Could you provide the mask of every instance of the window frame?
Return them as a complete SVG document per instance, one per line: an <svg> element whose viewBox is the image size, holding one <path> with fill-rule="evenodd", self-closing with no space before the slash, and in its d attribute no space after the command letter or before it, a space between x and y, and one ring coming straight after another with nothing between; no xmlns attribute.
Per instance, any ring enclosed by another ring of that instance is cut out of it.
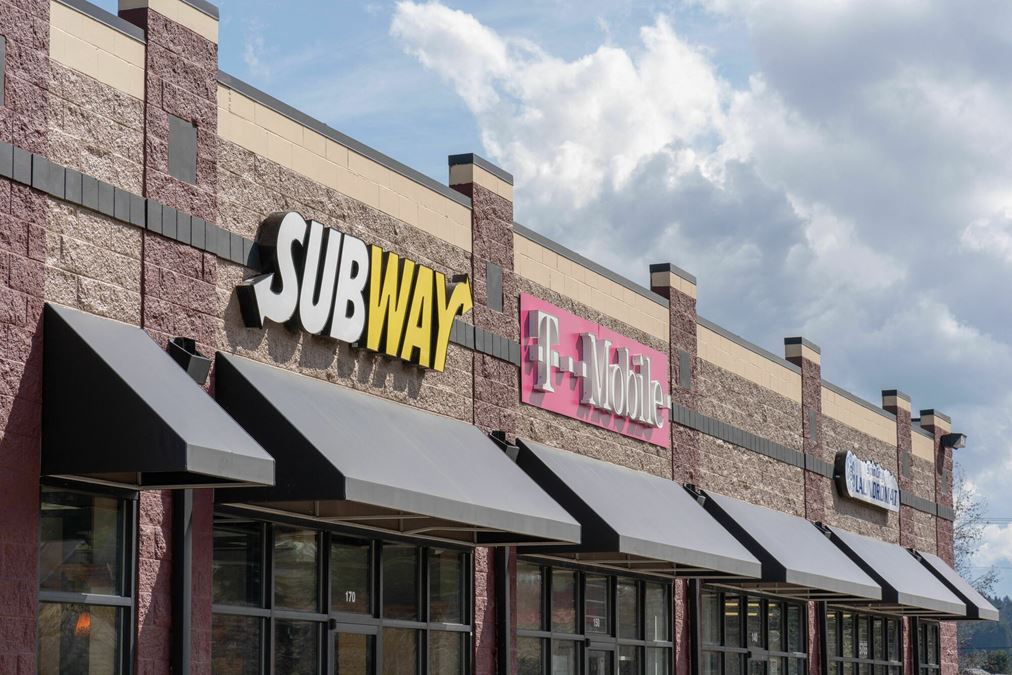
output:
<svg viewBox="0 0 1012 675"><path fill-rule="evenodd" d="M260 607L212 603L212 626L214 615L256 617L260 623L260 674L266 675L275 671L275 629L277 620L311 621L318 625L318 672L333 673L335 666L334 638L340 633L372 636L371 659L374 674L382 672L383 628L415 630L417 636L416 673L429 673L428 662L432 634L440 631L462 635L460 675L470 675L473 670L473 583L474 555L468 547L448 543L377 537L312 523L258 519L215 512L214 528L232 523L255 524L259 529L261 545L261 576ZM275 607L275 590L274 545L278 527L314 531L318 542L317 575L317 611L294 610ZM341 542L368 545L370 566L370 605L368 613L343 612L331 609L331 546ZM419 552L416 576L419 618L415 620L384 618L383 613L383 546L407 544ZM434 550L453 550L461 555L461 608L463 624L429 621L431 592L430 575L430 552Z"/></svg>
<svg viewBox="0 0 1012 675"><path fill-rule="evenodd" d="M594 651L605 651L611 654L612 673L619 674L618 659L621 647L634 647L639 650L639 673L645 673L647 649L661 649L667 653L667 673L674 673L674 596L672 580L647 575L568 563L561 561L522 556L517 559L518 570L521 564L537 566L541 574L541 630L516 627L516 639L537 639L541 641L541 673L552 673L552 655L555 642L572 642L576 645L577 674L589 672L589 652ZM563 570L576 573L577 594L575 600L576 630L573 634L552 630L552 570ZM609 629L607 633L588 633L586 625L586 581L588 576L604 576L608 584L608 615ZM646 640L646 598L647 584L659 585L665 593L667 620L667 640ZM638 611L637 638L619 638L618 603L618 584L631 581L636 584Z"/></svg>
<svg viewBox="0 0 1012 675"><path fill-rule="evenodd" d="M43 590L36 571L37 608L36 613L36 626L37 630L43 604L79 604L88 606L115 607L122 613L118 646L120 671L124 675L133 675L135 661L137 574L138 530L137 532L139 494L135 491L116 487L64 479L44 478L39 483L39 516L41 528L41 513L44 491L68 492L93 497L118 499L122 504L118 525L123 533L123 549L118 556L122 575L121 583L122 595ZM37 657L41 646L41 640L36 647ZM36 545L41 545L41 530Z"/></svg>
<svg viewBox="0 0 1012 675"><path fill-rule="evenodd" d="M726 673L725 654L737 654L741 656L740 674L748 673L750 660L758 660L766 664L766 672L771 658L781 659L784 664L783 673L789 673L791 659L799 662L798 673L807 673L810 647L808 636L808 614L807 605L804 601L745 589L706 584L697 584L696 609L694 619L697 623L698 651L700 662L699 673L703 672L706 653L717 653L721 657L720 674ZM703 596L707 593L716 593L718 598L719 616L719 643L706 642L703 621ZM727 595L738 596L739 602L741 646L730 646L726 644L726 623L724 611ZM750 599L759 600L762 626L762 647L749 646L747 610ZM797 651L788 651L788 609L793 606L799 609L801 649ZM781 607L781 649L770 649L769 610L771 603Z"/></svg>
<svg viewBox="0 0 1012 675"><path fill-rule="evenodd" d="M917 675L931 675L940 673L941 665L941 640L940 622L932 621L918 618L914 620L915 624L916 644L914 656ZM929 633L934 635L934 661L929 660L926 653L925 639Z"/></svg>
<svg viewBox="0 0 1012 675"><path fill-rule="evenodd" d="M861 666L866 666L870 675L875 675L880 667L885 675L902 675L904 655L903 642L903 625L900 617L888 614L856 610L852 608L827 605L823 612L823 648L827 675L843 675L844 664L852 664L852 675L860 675ZM854 656L843 656L843 645L844 635L842 617L847 612L855 617L854 637ZM860 657L860 617L867 617L869 628L868 658ZM874 622L877 618L882 620L882 629L883 659L874 658L875 649ZM896 627L897 652L899 659L894 661L889 658L889 642L888 637L890 622ZM830 612L836 615L836 647L830 650L828 625Z"/></svg>

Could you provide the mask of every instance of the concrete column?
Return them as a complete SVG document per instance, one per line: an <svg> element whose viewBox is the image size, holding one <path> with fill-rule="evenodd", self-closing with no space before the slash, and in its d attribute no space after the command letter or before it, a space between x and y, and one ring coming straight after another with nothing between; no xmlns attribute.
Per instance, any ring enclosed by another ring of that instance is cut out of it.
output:
<svg viewBox="0 0 1012 675"><path fill-rule="evenodd" d="M898 389L882 390L882 408L896 415L896 443L897 449L898 483L901 491L913 491L911 400L908 395ZM901 505L899 514L900 542L901 546L915 546L915 539L913 529L913 510L910 506Z"/></svg>
<svg viewBox="0 0 1012 675"><path fill-rule="evenodd" d="M204 0L119 0L119 15L146 30L144 194L170 208L163 210L162 227L175 233L191 231L193 221L174 212L187 213L209 222L217 223L217 136L218 10ZM183 544L172 540L173 495L168 492L145 492L141 495L138 539L137 672L166 673L186 667L191 674L211 673L211 584L213 491L194 490L191 517L192 602L189 627L173 625L171 570L174 548ZM143 233L141 321L148 333L163 346L173 335L194 338L201 352L212 355L217 347L217 259L212 255L147 230ZM189 663L180 661L184 649ZM177 617L188 615L175 607ZM196 138L188 149L186 140Z"/></svg>
<svg viewBox="0 0 1012 675"><path fill-rule="evenodd" d="M951 432L951 418L937 410L929 409L920 411L920 425L934 435L935 457L935 500L942 505L953 508L953 448L945 448L941 440L942 436ZM955 675L958 669L958 650L955 622L941 622L940 630L941 675ZM954 557L953 526L951 521L941 518L936 518L937 555L951 565L955 564Z"/></svg>
<svg viewBox="0 0 1012 675"><path fill-rule="evenodd" d="M36 628L38 575L37 564L39 496L42 353L41 320L43 301L47 199L39 192L0 177L0 374L0 418L5 421L0 446L0 594L5 599L0 608L0 673L36 673ZM0 139L30 153L49 154L48 114L49 52L49 0L0 0L0 37L3 42L0 85Z"/></svg>
<svg viewBox="0 0 1012 675"><path fill-rule="evenodd" d="M449 183L452 188L470 197L472 201L472 236L471 279L474 298L472 317L475 326L500 334L512 340L519 340L519 300L514 274L513 221L513 177L508 173L474 153L449 156ZM519 371L515 365L476 351L474 355L474 424L486 432L503 431L511 443L518 431ZM496 621L497 616L494 553L487 547L475 550L475 588L474 659L476 675L495 675L497 662ZM512 651L508 656L511 673L516 671L515 622L510 626ZM507 580L510 603L515 604L515 573ZM510 552L509 560L516 560L516 550ZM514 606L505 616L515 617Z"/></svg>

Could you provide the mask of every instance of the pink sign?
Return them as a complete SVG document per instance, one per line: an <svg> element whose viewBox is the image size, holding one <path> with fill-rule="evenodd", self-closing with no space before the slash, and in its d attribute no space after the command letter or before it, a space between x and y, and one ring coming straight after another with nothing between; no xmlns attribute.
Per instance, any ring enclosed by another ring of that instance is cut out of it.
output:
<svg viewBox="0 0 1012 675"><path fill-rule="evenodd" d="M669 418L670 398L667 356L605 327L574 315L539 298L522 293L520 304L522 377L521 394L522 402L664 447L670 446Z"/></svg>

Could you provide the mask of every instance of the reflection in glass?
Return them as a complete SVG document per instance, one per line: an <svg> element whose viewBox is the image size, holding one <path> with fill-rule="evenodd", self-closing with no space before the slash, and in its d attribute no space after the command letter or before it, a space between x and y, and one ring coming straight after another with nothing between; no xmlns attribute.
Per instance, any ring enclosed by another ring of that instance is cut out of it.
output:
<svg viewBox="0 0 1012 675"><path fill-rule="evenodd" d="M721 612L720 599L719 594L712 592L703 592L702 597L702 639L704 643L713 644L720 644L720 632Z"/></svg>
<svg viewBox="0 0 1012 675"><path fill-rule="evenodd" d="M382 552L383 562L383 615L388 618L414 620L418 619L418 551L414 546L400 545L385 545Z"/></svg>
<svg viewBox="0 0 1012 675"><path fill-rule="evenodd" d="M884 631L883 620L877 617L872 620L872 643L873 657L876 661L885 659L884 640Z"/></svg>
<svg viewBox="0 0 1012 675"><path fill-rule="evenodd" d="M361 634L343 633L334 633L334 660L335 668L334 675L372 675L373 649L373 636Z"/></svg>
<svg viewBox="0 0 1012 675"><path fill-rule="evenodd" d="M782 606L779 602L769 601L767 614L769 642L768 649L775 651L781 651L784 647L782 641Z"/></svg>
<svg viewBox="0 0 1012 675"><path fill-rule="evenodd" d="M724 675L741 675L743 668L743 660L740 653L724 653Z"/></svg>
<svg viewBox="0 0 1012 675"><path fill-rule="evenodd" d="M576 633L577 624L576 601L577 585L575 572L561 569L552 569L551 604L552 630L557 632L570 633Z"/></svg>
<svg viewBox="0 0 1012 675"><path fill-rule="evenodd" d="M831 656L840 656L840 651L838 631L837 616L837 612L829 612L826 617L827 637L827 653Z"/></svg>
<svg viewBox="0 0 1012 675"><path fill-rule="evenodd" d="M314 531L278 526L275 531L274 563L275 605L280 608L316 611L319 603L318 552L319 535Z"/></svg>
<svg viewBox="0 0 1012 675"><path fill-rule="evenodd" d="M847 657L855 657L855 651L854 620L854 615L846 612L841 614L841 626L843 639L842 656Z"/></svg>
<svg viewBox="0 0 1012 675"><path fill-rule="evenodd" d="M578 651L576 642L568 640L557 640L552 642L552 675L575 675L579 672L577 659Z"/></svg>
<svg viewBox="0 0 1012 675"><path fill-rule="evenodd" d="M742 622L741 609L741 599L738 595L725 595L724 606L724 646L739 647L744 646L742 639L742 633L741 626Z"/></svg>
<svg viewBox="0 0 1012 675"><path fill-rule="evenodd" d="M38 636L39 653L38 674L43 675L114 675L121 672L119 660L119 639L122 617L119 608L87 605L42 602L39 607Z"/></svg>
<svg viewBox="0 0 1012 675"><path fill-rule="evenodd" d="M620 581L617 584L618 632L620 638L639 639L639 629L640 615L638 585L634 582Z"/></svg>
<svg viewBox="0 0 1012 675"><path fill-rule="evenodd" d="M371 612L371 546L367 543L355 544L343 542L332 542L330 552L331 602L331 611L367 614Z"/></svg>
<svg viewBox="0 0 1012 675"><path fill-rule="evenodd" d="M122 555L125 549L124 519L122 515L123 500L110 497L99 497L44 488L41 494L40 529L38 560L40 590L119 595L123 593Z"/></svg>
<svg viewBox="0 0 1012 675"><path fill-rule="evenodd" d="M887 622L887 639L889 660L894 661L899 661L899 654L900 650L899 645L899 639L898 622L890 618Z"/></svg>
<svg viewBox="0 0 1012 675"><path fill-rule="evenodd" d="M542 597L543 580L541 567L525 562L518 562L517 567L517 625L519 629L541 630L543 626L542 619Z"/></svg>
<svg viewBox="0 0 1012 675"><path fill-rule="evenodd" d="M763 620L761 608L762 604L759 599L750 597L747 601L746 606L746 613L747 639L749 647L763 647L763 633L762 626Z"/></svg>
<svg viewBox="0 0 1012 675"><path fill-rule="evenodd" d="M288 675L315 675L319 670L319 624L314 622L283 620L275 620L274 651L274 671Z"/></svg>
<svg viewBox="0 0 1012 675"><path fill-rule="evenodd" d="M417 671L417 664L418 644L417 631L409 629L384 628L382 632L383 643L382 648L382 654L383 666L382 675L414 675Z"/></svg>
<svg viewBox="0 0 1012 675"><path fill-rule="evenodd" d="M669 657L670 651L667 649L647 647L646 652L646 675L667 675L669 672ZM718 659L718 666L713 675L719 675L719 655L716 655ZM704 656L704 663L710 655L708 654Z"/></svg>
<svg viewBox="0 0 1012 675"><path fill-rule="evenodd" d="M858 616L858 658L867 659L870 653L869 636L869 617L865 616ZM864 672L859 675L866 675Z"/></svg>
<svg viewBox="0 0 1012 675"><path fill-rule="evenodd" d="M590 650L588 653L588 675L612 675L612 652L599 650Z"/></svg>
<svg viewBox="0 0 1012 675"><path fill-rule="evenodd" d="M800 659L792 658L788 660L788 675L803 675L803 666L804 662Z"/></svg>
<svg viewBox="0 0 1012 675"><path fill-rule="evenodd" d="M619 646L618 657L619 664L618 671L619 675L640 675L640 648L633 646Z"/></svg>
<svg viewBox="0 0 1012 675"><path fill-rule="evenodd" d="M586 632L607 634L611 632L609 620L610 615L609 588L608 578L604 576L586 575L584 592L586 624Z"/></svg>
<svg viewBox="0 0 1012 675"><path fill-rule="evenodd" d="M721 665L721 654L718 652L705 652L703 655L703 675L721 675L722 670Z"/></svg>
<svg viewBox="0 0 1012 675"><path fill-rule="evenodd" d="M784 658L780 657L770 657L767 663L768 675L787 675L784 671Z"/></svg>
<svg viewBox="0 0 1012 675"><path fill-rule="evenodd" d="M543 669L543 657L544 640L537 638L528 638L522 637L518 639L518 675L542 675Z"/></svg>
<svg viewBox="0 0 1012 675"><path fill-rule="evenodd" d="M804 651L804 621L802 615L802 608L797 605L787 605L787 651L794 652L800 652Z"/></svg>
<svg viewBox="0 0 1012 675"><path fill-rule="evenodd" d="M262 605L262 569L263 549L262 526L257 523L227 523L214 526L213 531L213 560L212 569L213 603L218 604L258 607Z"/></svg>
<svg viewBox="0 0 1012 675"><path fill-rule="evenodd" d="M645 583L645 612L646 616L645 639L649 640L666 641L670 639L669 623L670 619L670 613L668 599L669 595L668 588L661 584Z"/></svg>
<svg viewBox="0 0 1012 675"><path fill-rule="evenodd" d="M463 665L463 633L456 632L434 631L429 634L429 673L433 674L437 673L449 675L461 674Z"/></svg>
<svg viewBox="0 0 1012 675"><path fill-rule="evenodd" d="M459 624L463 622L463 558L461 553L455 551L432 549L429 554L429 620L433 622Z"/></svg>
<svg viewBox="0 0 1012 675"><path fill-rule="evenodd" d="M217 675L258 675L261 671L261 635L262 625L260 617L252 617L218 614L212 616L212 674Z"/></svg>

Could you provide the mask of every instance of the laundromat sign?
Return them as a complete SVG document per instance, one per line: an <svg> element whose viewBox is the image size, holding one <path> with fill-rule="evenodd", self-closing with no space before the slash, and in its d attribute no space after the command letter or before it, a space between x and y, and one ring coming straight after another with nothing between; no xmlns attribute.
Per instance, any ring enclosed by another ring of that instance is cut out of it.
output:
<svg viewBox="0 0 1012 675"><path fill-rule="evenodd" d="M522 377L521 398L524 403L538 407L664 447L669 446L669 433L666 426L670 401L667 357L662 353L533 296L522 294L520 300Z"/></svg>
<svg viewBox="0 0 1012 675"><path fill-rule="evenodd" d="M346 342L439 371L444 370L448 344L454 318L473 309L471 286L466 278L454 283L433 269L313 221L307 221L299 213L289 212L270 215L261 225L258 241L265 273L239 284L237 293L245 326L262 328L266 320L292 325L295 321L306 332Z"/></svg>
<svg viewBox="0 0 1012 675"><path fill-rule="evenodd" d="M899 490L896 478L892 473L873 461L861 459L850 450L837 454L835 472L839 490L844 496L892 511L899 511Z"/></svg>

